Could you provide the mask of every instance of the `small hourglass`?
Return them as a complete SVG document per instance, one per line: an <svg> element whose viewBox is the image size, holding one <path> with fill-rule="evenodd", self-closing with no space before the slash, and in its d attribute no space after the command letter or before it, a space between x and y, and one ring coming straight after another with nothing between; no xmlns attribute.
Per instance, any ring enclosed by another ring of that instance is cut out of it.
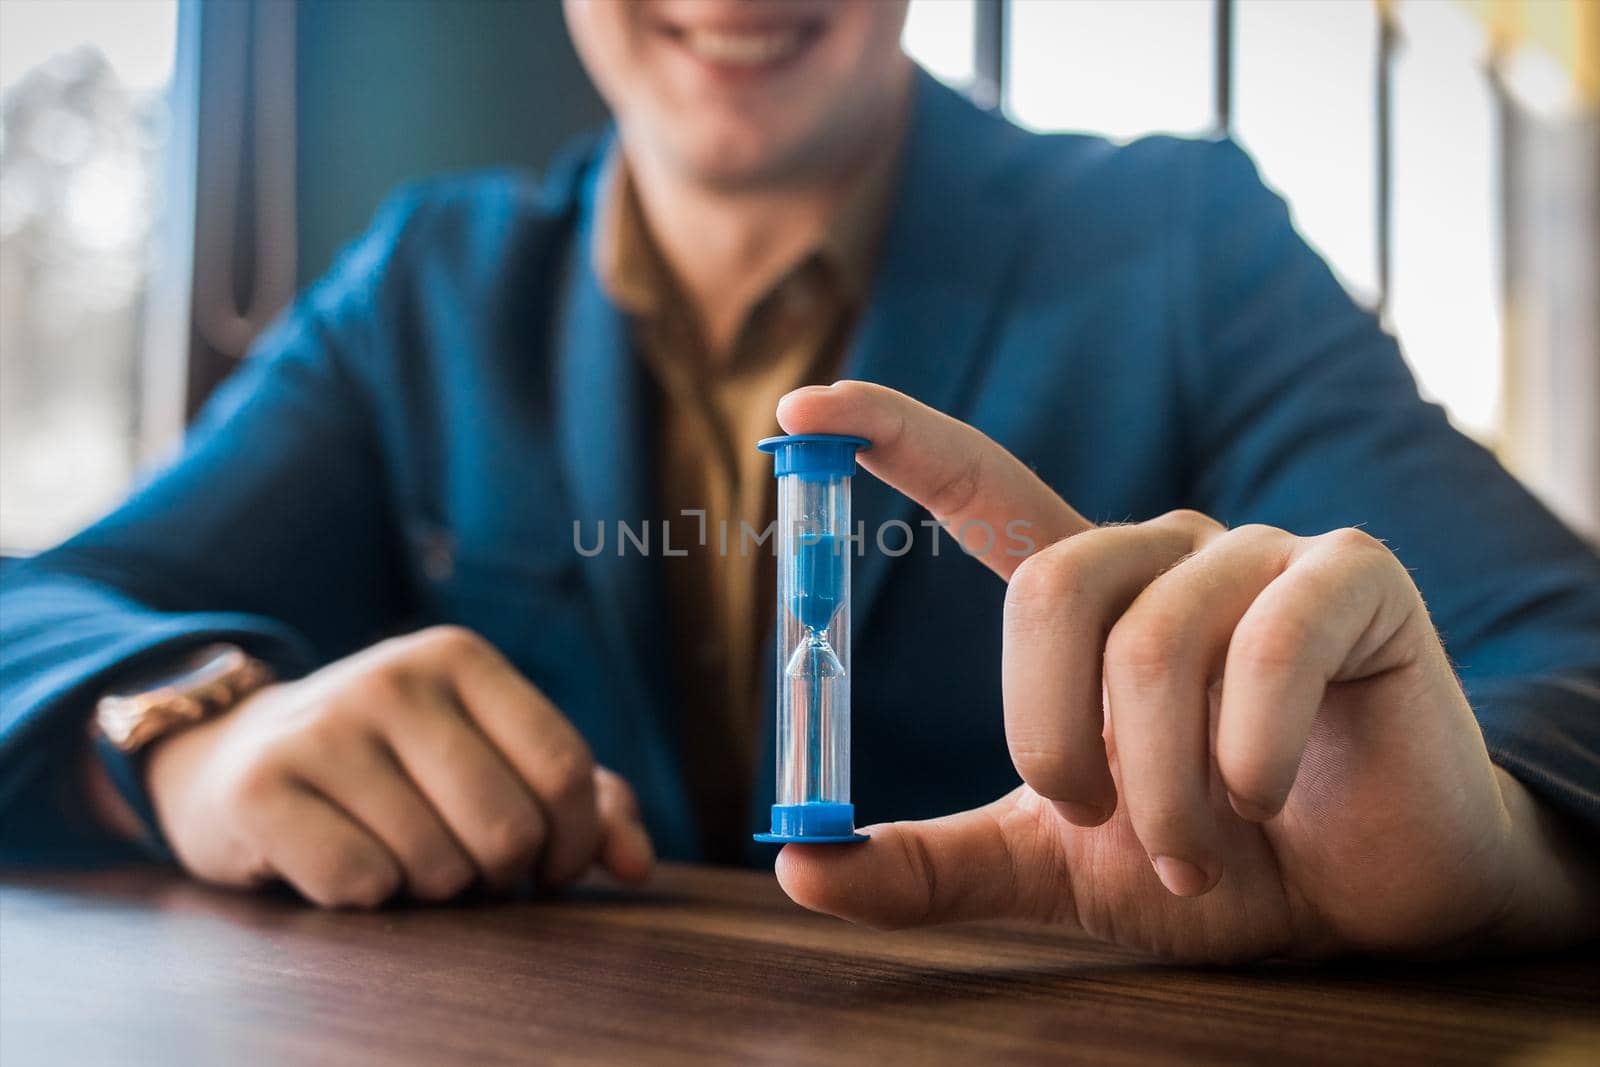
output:
<svg viewBox="0 0 1600 1067"><path fill-rule="evenodd" d="M827 435L794 435L763 440L758 446L773 455L778 487L776 550L778 555L777 644L777 778L770 833L756 834L757 841L827 843L867 840L855 832L850 797L849 611L851 526L850 489L857 450L868 445L865 439Z"/></svg>

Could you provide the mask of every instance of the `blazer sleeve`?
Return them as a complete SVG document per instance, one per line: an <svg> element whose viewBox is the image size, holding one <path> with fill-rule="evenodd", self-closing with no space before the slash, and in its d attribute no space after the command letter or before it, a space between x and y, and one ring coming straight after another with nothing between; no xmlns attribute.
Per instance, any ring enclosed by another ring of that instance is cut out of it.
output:
<svg viewBox="0 0 1600 1067"><path fill-rule="evenodd" d="M213 640L234 642L290 677L371 639L383 623L393 527L374 430L373 399L356 367L379 345L375 327L386 275L396 271L412 206L404 197L381 213L372 231L258 341L251 354L208 404L180 455L114 512L55 549L5 567L0 582L0 860L62 859L77 853L99 854L112 846L88 818L78 777L91 705L113 677Z"/></svg>
<svg viewBox="0 0 1600 1067"><path fill-rule="evenodd" d="M1357 306L1294 229L1284 202L1263 186L1246 154L1228 141L1197 146L1195 167L1183 187L1193 194L1193 239L1174 257L1178 285L1189 289L1178 331L1194 506L1229 524L1263 521L1305 536L1356 525L1383 539L1413 574L1463 683L1494 759L1550 804L1600 830L1600 562L1589 548L1533 498L1488 452L1452 428L1441 408L1422 400L1394 342L1371 313Z"/></svg>

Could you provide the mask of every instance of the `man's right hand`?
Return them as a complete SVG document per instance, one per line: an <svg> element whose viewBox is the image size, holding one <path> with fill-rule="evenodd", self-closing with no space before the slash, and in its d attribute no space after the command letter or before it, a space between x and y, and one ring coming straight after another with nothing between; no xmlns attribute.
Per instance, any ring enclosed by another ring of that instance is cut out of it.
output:
<svg viewBox="0 0 1600 1067"><path fill-rule="evenodd" d="M654 856L631 789L619 776L595 764L585 741L547 699L484 640L460 628L441 627L381 643L301 679L264 688L224 714L156 743L149 757L147 784L161 827L183 866L203 881L244 887L282 878L319 905L375 907L401 890L426 901L450 898L478 880L492 889L508 889L531 875L547 885L570 882L598 862L618 878L635 883L648 876Z"/></svg>

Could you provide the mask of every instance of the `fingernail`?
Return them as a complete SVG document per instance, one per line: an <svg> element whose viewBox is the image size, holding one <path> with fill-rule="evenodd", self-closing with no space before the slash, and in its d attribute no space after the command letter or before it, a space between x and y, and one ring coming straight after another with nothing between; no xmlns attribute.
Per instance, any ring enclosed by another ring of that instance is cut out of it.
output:
<svg viewBox="0 0 1600 1067"><path fill-rule="evenodd" d="M1276 813L1265 806L1250 800L1230 794L1229 798L1232 808L1240 817L1250 821L1259 822L1264 822L1272 818Z"/></svg>
<svg viewBox="0 0 1600 1067"><path fill-rule="evenodd" d="M1184 860L1167 856L1158 856L1153 858L1153 865L1163 885L1173 894L1182 897L1188 897L1198 895L1206 888L1209 880L1205 872L1195 865Z"/></svg>
<svg viewBox="0 0 1600 1067"><path fill-rule="evenodd" d="M1054 801L1054 808L1067 820L1077 826L1086 828L1098 826L1108 818L1107 813L1095 806L1078 802Z"/></svg>

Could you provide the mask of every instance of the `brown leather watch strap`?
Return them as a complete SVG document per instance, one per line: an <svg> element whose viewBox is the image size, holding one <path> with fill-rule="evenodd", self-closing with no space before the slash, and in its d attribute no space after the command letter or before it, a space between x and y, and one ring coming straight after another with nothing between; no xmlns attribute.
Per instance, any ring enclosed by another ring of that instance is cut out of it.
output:
<svg viewBox="0 0 1600 1067"><path fill-rule="evenodd" d="M228 709L274 679L270 668L232 644L211 644L195 651L157 675L145 675L122 685L98 701L94 718L95 729L120 751L133 752L164 735Z"/></svg>

